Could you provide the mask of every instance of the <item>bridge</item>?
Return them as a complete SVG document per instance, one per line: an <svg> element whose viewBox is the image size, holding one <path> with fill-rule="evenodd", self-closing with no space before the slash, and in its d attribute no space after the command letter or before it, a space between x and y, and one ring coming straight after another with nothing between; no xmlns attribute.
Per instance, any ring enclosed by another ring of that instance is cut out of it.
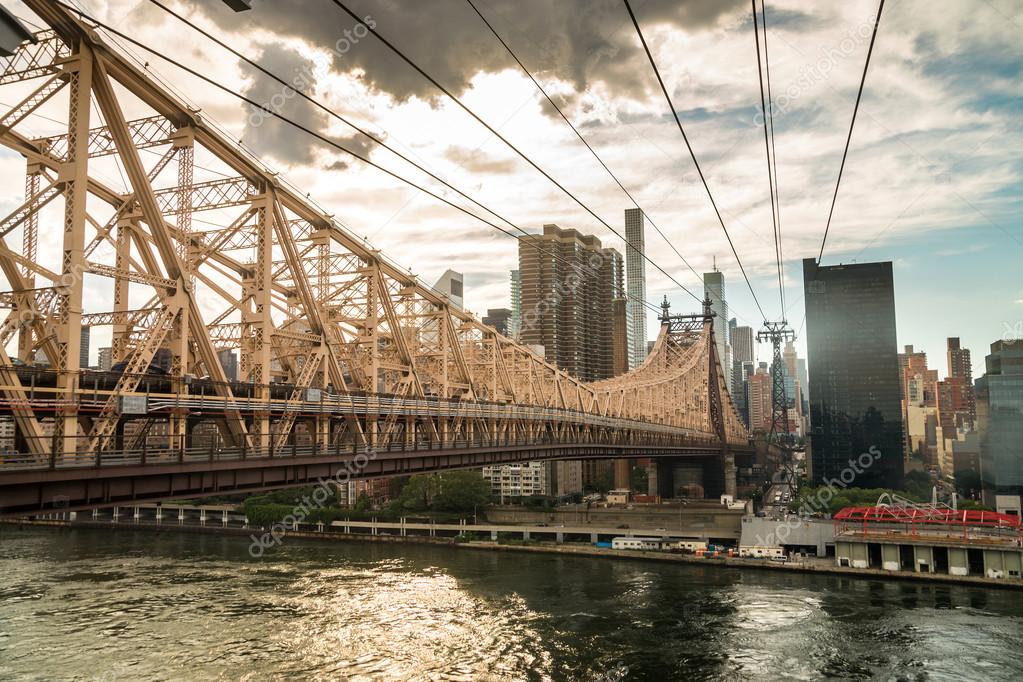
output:
<svg viewBox="0 0 1023 682"><path fill-rule="evenodd" d="M24 0L49 27L0 62L0 100L18 102L0 117L0 143L25 157L25 201L0 222L1 305L8 311L0 326L0 414L13 416L15 449L0 454L0 516L299 486L329 478L389 476L532 460L651 457L690 458L703 462L709 492L736 492L736 457L752 456L751 438L733 407L716 352L709 301L696 315L671 315L665 306L655 348L641 366L625 375L590 383L580 381L455 307L276 174L147 71L146 66L52 1ZM110 327L113 372L84 371L78 359L84 329ZM68 102L56 134L34 138L24 124L45 102ZM220 361L225 350L239 353L239 380L231 380ZM60 235L60 249L40 248L40 232ZM107 179L121 173L124 187Z"/></svg>

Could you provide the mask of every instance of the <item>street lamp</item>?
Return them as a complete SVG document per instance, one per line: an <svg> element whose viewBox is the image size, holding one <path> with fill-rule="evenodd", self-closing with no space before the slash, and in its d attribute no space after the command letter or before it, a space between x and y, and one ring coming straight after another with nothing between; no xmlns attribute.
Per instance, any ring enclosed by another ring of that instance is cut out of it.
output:
<svg viewBox="0 0 1023 682"><path fill-rule="evenodd" d="M251 9L251 0L224 0L222 1L235 12L239 12L246 11Z"/></svg>

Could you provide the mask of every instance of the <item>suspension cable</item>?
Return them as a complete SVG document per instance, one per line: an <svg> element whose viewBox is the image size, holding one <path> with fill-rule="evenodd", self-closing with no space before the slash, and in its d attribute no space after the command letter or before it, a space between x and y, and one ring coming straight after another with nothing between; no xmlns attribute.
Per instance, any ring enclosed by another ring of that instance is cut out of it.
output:
<svg viewBox="0 0 1023 682"><path fill-rule="evenodd" d="M821 263L842 177L859 106L864 88L864 84L877 34L882 12L884 5L884 0L880 0L878 9L860 83L841 162L840 167L824 233L817 262Z"/></svg>
<svg viewBox="0 0 1023 682"><path fill-rule="evenodd" d="M762 317L766 320L766 316L754 290L718 208L696 156L682 125L680 119L660 74L655 61L644 37L637 19L628 0L623 0L656 77L688 150L717 217L749 290Z"/></svg>

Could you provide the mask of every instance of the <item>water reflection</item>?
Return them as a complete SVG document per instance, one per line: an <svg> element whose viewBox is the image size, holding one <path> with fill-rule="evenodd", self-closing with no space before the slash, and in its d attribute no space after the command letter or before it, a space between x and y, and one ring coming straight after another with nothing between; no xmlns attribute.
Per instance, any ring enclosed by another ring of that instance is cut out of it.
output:
<svg viewBox="0 0 1023 682"><path fill-rule="evenodd" d="M453 550L439 548L290 542L260 561L249 558L243 538L97 531L52 532L0 530L0 678L107 680L208 679L502 680L593 679L610 670L628 668L628 679L750 679L767 676L797 679L842 678L948 678L1020 679L1023 672L1017 653L1023 634L1023 594L910 583L566 557Z"/></svg>

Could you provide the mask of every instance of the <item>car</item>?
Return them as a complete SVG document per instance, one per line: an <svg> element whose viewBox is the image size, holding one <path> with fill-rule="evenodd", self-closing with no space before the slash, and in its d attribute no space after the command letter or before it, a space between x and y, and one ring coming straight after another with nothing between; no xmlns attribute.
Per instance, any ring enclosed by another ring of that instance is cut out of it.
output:
<svg viewBox="0 0 1023 682"><path fill-rule="evenodd" d="M536 527L548 527L548 524L544 522L540 522L534 525L536 525Z"/></svg>
<svg viewBox="0 0 1023 682"><path fill-rule="evenodd" d="M628 529L630 528L629 524L622 524L617 526L617 529Z"/></svg>

